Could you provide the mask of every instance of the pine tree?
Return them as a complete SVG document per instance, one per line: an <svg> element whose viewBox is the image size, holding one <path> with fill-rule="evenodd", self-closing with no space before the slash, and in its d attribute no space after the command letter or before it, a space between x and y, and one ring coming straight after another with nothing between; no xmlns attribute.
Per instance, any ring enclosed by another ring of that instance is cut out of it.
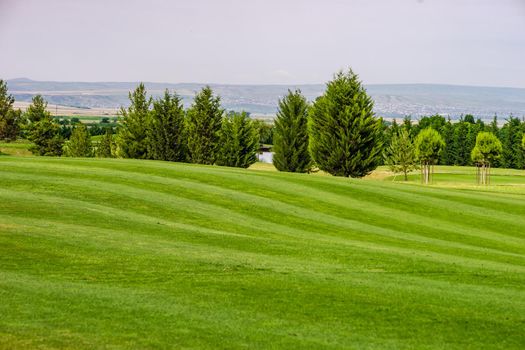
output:
<svg viewBox="0 0 525 350"><path fill-rule="evenodd" d="M232 113L222 120L222 125L220 135L220 150L217 159L217 164L224 166L247 168L257 160L256 156L258 149L258 135L252 120L248 116L246 112L240 113Z"/></svg>
<svg viewBox="0 0 525 350"><path fill-rule="evenodd" d="M454 126L449 117L447 121L442 128L441 133L445 143L445 146L441 155L440 164L447 165L453 165L455 161L456 156L456 152L454 140Z"/></svg>
<svg viewBox="0 0 525 350"><path fill-rule="evenodd" d="M332 81L328 83L325 93L315 101L309 116L310 148L312 158L320 169L333 175L340 176L363 177L375 169L381 160L381 140L382 126L381 120L375 118L373 111L373 101L367 94L357 76L350 69L348 73L338 72Z"/></svg>
<svg viewBox="0 0 525 350"><path fill-rule="evenodd" d="M521 123L519 119L512 116L510 116L500 131L500 135L501 141L503 145L503 149L502 156L500 160L502 167L509 168L514 168L518 169L522 167L520 153L521 155L521 139L523 134L521 130Z"/></svg>
<svg viewBox="0 0 525 350"><path fill-rule="evenodd" d="M16 139L20 133L21 129L24 119L20 110L20 109L15 110L13 106L15 100L13 96L9 94L6 82L0 79L0 139L10 142L16 140Z"/></svg>
<svg viewBox="0 0 525 350"><path fill-rule="evenodd" d="M33 154L43 156L60 156L62 153L62 149L64 140L60 133L60 125L52 118L50 113L46 110L47 106L47 102L43 99L41 95L36 95L27 109L25 115L27 119L30 122L29 127L28 139L34 144L30 147L30 150Z"/></svg>
<svg viewBox="0 0 525 350"><path fill-rule="evenodd" d="M408 181L408 173L418 168L417 163L417 159L415 153L415 149L410 137L409 133L405 128L398 133L394 134L389 145L385 151L385 158L386 164L392 172L396 173L400 172L404 174L404 180Z"/></svg>
<svg viewBox="0 0 525 350"><path fill-rule="evenodd" d="M283 99L279 101L279 108L275 122L273 153L273 163L279 171L296 172L306 172L310 170L311 164L311 160L308 147L308 104L305 97L301 93L299 89L294 92L289 90L287 95Z"/></svg>
<svg viewBox="0 0 525 350"><path fill-rule="evenodd" d="M80 124L74 127L70 140L65 143L64 148L64 156L71 157L93 157L93 148L92 141L86 126L84 124Z"/></svg>
<svg viewBox="0 0 525 350"><path fill-rule="evenodd" d="M110 158L114 157L115 143L113 139L113 132L111 128L107 128L106 132L103 136L98 145L96 151L96 156L102 158Z"/></svg>
<svg viewBox="0 0 525 350"><path fill-rule="evenodd" d="M148 157L147 150L147 129L151 99L147 97L147 93L144 84L140 83L138 87L131 93L129 93L130 106L126 109L122 107L120 113L119 124L117 130L116 144L117 146L116 152L118 157L128 158L144 159Z"/></svg>
<svg viewBox="0 0 525 350"><path fill-rule="evenodd" d="M464 166L470 163L470 150L468 144L469 123L465 122L465 121L461 119L455 126L454 131L454 148L456 152L454 163L454 165L459 165Z"/></svg>
<svg viewBox="0 0 525 350"><path fill-rule="evenodd" d="M148 134L148 153L150 158L158 160L173 161L185 161L186 157L184 141L184 110L181 98L175 94L171 95L167 89L163 97L153 102L153 106L149 123Z"/></svg>
<svg viewBox="0 0 525 350"><path fill-rule="evenodd" d="M436 164L445 145L443 139L439 133L430 127L421 131L416 138L415 143L416 151L416 155L420 162L421 166L421 179L423 183L428 184L432 182L433 168L435 164Z"/></svg>
<svg viewBox="0 0 525 350"><path fill-rule="evenodd" d="M214 95L210 87L206 85L195 97L194 102L188 111L185 124L189 159L192 163L205 164L214 164L217 158L219 150L219 141L223 115L224 112L220 104L220 97Z"/></svg>

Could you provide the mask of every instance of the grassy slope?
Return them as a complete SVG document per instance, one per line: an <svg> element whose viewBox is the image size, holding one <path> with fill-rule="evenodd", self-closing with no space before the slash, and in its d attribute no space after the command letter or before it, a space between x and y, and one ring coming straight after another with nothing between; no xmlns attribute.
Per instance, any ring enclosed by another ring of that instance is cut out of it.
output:
<svg viewBox="0 0 525 350"><path fill-rule="evenodd" d="M186 347L191 348L400 348L404 349L463 348L523 348L525 344L525 192L506 193L491 189L425 187L384 181L369 181L145 161L0 157L0 348Z"/></svg>

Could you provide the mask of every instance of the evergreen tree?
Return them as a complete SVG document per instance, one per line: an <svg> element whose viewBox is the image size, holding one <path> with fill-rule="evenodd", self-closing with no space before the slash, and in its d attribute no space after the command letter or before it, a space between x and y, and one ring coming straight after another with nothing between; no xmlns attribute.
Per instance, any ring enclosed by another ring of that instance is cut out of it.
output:
<svg viewBox="0 0 525 350"><path fill-rule="evenodd" d="M214 95L210 87L206 86L197 94L191 107L188 111L185 125L187 138L187 143L189 160L193 163L204 164L214 164L217 158L219 150L219 141L223 115L224 112L220 104L220 97Z"/></svg>
<svg viewBox="0 0 525 350"><path fill-rule="evenodd" d="M254 119L253 122L259 136L259 143L262 144L273 145L274 143L274 135L275 127L273 124L266 122L262 120Z"/></svg>
<svg viewBox="0 0 525 350"><path fill-rule="evenodd" d="M106 133L105 133L100 141L96 150L96 156L102 158L110 158L114 157L115 143L113 139L113 132L111 128L107 128Z"/></svg>
<svg viewBox="0 0 525 350"><path fill-rule="evenodd" d="M153 102L153 108L151 112L150 122L148 130L148 153L150 158L158 160L173 161L185 161L186 159L184 140L184 110L181 98L175 94L171 95L167 89L163 97Z"/></svg>
<svg viewBox="0 0 525 350"><path fill-rule="evenodd" d="M412 122L411 117L412 116L408 115L404 117L403 122L401 126L401 128L407 130L409 133L410 137L414 138L415 136L414 134L416 130L413 126Z"/></svg>
<svg viewBox="0 0 525 350"><path fill-rule="evenodd" d="M490 167L492 162L500 157L502 150L502 145L499 139L493 134L489 132L480 132L476 138L476 143L471 153L471 157L478 167L478 183L486 185L490 183Z"/></svg>
<svg viewBox="0 0 525 350"><path fill-rule="evenodd" d="M273 163L279 171L298 172L306 172L310 170L311 164L311 160L308 147L308 104L305 98L298 89L294 92L289 90L287 95L283 99L279 101L279 108L275 122L274 145L273 149L274 153L273 158Z"/></svg>
<svg viewBox="0 0 525 350"><path fill-rule="evenodd" d="M117 129L116 146L117 144L116 155L123 158L130 158L143 159L147 158L147 130L151 98L147 98L147 93L144 84L140 83L138 87L131 93L129 93L130 105L127 109L121 108L120 113L119 124Z"/></svg>
<svg viewBox="0 0 525 350"><path fill-rule="evenodd" d="M415 153L415 149L410 137L409 133L406 129L402 129L398 134L394 134L389 145L385 151L385 157L386 163L392 172L396 173L400 172L404 174L404 180L408 181L408 173L418 168L417 163L417 159Z"/></svg>
<svg viewBox="0 0 525 350"><path fill-rule="evenodd" d="M441 155L440 164L447 165L453 165L455 162L457 150L455 149L454 136L454 126L449 117L443 128L442 126L441 134L445 142L445 146Z"/></svg>
<svg viewBox="0 0 525 350"><path fill-rule="evenodd" d="M502 156L500 160L502 167L509 168L514 168L518 169L523 167L521 153L521 141L523 133L521 129L521 123L519 119L511 116L500 130L500 136L503 146Z"/></svg>
<svg viewBox="0 0 525 350"><path fill-rule="evenodd" d="M497 116L495 115L493 118L493 120L488 127L486 131L491 132L496 136L499 137L499 132Z"/></svg>
<svg viewBox="0 0 525 350"><path fill-rule="evenodd" d="M89 134L87 128L84 124L80 124L74 127L70 140L65 143L64 148L64 156L71 157L93 157L93 147L90 135Z"/></svg>
<svg viewBox="0 0 525 350"><path fill-rule="evenodd" d="M4 140L8 142L16 140L16 139L20 133L24 118L23 119L22 114L19 109L15 110L13 106L15 100L13 96L9 94L6 82L0 79L0 139Z"/></svg>
<svg viewBox="0 0 525 350"><path fill-rule="evenodd" d="M217 164L225 166L247 168L257 160L256 156L258 149L258 134L252 121L245 112L240 113L232 113L222 120L222 125L220 135L220 150L217 159Z"/></svg>
<svg viewBox="0 0 525 350"><path fill-rule="evenodd" d="M422 182L426 184L430 183L432 181L433 167L437 162L445 145L443 139L439 133L430 127L421 131L416 138L415 143L416 151L416 155L421 164L422 176Z"/></svg>
<svg viewBox="0 0 525 350"><path fill-rule="evenodd" d="M454 148L456 152L455 156L454 165L459 165L464 166L470 163L470 150L468 145L469 123L465 122L465 121L461 119L455 126L454 131Z"/></svg>
<svg viewBox="0 0 525 350"><path fill-rule="evenodd" d="M36 95L33 99L27 110L25 115L29 122L29 129L28 138L33 144L30 148L31 152L36 155L47 156L60 156L62 153L62 149L64 140L60 133L60 125L52 118L50 113L46 110L47 106L47 102L43 99L41 95Z"/></svg>
<svg viewBox="0 0 525 350"><path fill-rule="evenodd" d="M381 142L382 122L373 115L373 101L367 94L357 76L350 69L348 73L338 72L332 81L328 83L325 93L314 102L309 118L310 146L311 156L320 169L333 175L340 176L363 177L375 169L381 160L381 153L382 147Z"/></svg>

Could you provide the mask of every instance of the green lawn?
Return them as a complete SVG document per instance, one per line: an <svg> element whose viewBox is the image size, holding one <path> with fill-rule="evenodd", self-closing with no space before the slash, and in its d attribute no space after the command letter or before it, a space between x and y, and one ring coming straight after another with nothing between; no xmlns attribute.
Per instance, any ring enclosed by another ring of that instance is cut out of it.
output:
<svg viewBox="0 0 525 350"><path fill-rule="evenodd" d="M433 186L421 186L414 180L407 184L386 178L362 180L148 161L109 159L65 159L2 156L0 162L0 348L116 348L166 348L401 349L524 349L525 343L525 196L523 172L511 171L506 179L503 171L490 187L476 187L468 169L442 168Z"/></svg>

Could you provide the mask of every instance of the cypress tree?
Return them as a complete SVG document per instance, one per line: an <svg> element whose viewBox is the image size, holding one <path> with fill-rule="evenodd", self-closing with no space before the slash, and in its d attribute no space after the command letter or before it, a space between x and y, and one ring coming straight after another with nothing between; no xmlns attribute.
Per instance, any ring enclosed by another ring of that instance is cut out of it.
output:
<svg viewBox="0 0 525 350"><path fill-rule="evenodd" d="M127 109L121 108L120 113L119 124L117 128L117 132L116 143L117 147L116 152L119 157L126 158L132 158L143 159L147 158L147 129L151 99L147 97L147 93L144 84L140 83L138 87L131 93L129 93L130 105Z"/></svg>
<svg viewBox="0 0 525 350"><path fill-rule="evenodd" d="M93 157L93 147L91 139L86 126L82 124L80 124L74 127L70 140L65 143L64 148L64 156L71 157Z"/></svg>
<svg viewBox="0 0 525 350"><path fill-rule="evenodd" d="M294 92L289 90L287 95L283 99L279 101L279 108L275 122L274 139L273 152L274 150L273 163L279 171L296 172L307 172L311 166L311 160L308 147L308 104L305 98L298 89Z"/></svg>
<svg viewBox="0 0 525 350"><path fill-rule="evenodd" d="M230 113L227 117L223 118L220 136L220 151L217 158L217 164L225 166L247 168L257 160L256 156L258 149L258 134L253 122L244 111L241 113Z"/></svg>
<svg viewBox="0 0 525 350"><path fill-rule="evenodd" d="M187 114L185 126L186 130L188 153L189 159L192 163L205 164L214 164L217 158L219 150L219 141L223 114L224 112L220 104L220 96L214 96L211 88L207 85L196 95L193 103Z"/></svg>
<svg viewBox="0 0 525 350"><path fill-rule="evenodd" d="M382 125L381 120L375 118L373 111L373 101L367 94L357 76L350 70L346 73L340 72L336 74L333 80L327 84L327 88L324 94L315 101L309 116L310 150L313 159L320 169L333 175L340 176L363 177L375 169L381 160L381 139Z"/></svg>
<svg viewBox="0 0 525 350"><path fill-rule="evenodd" d="M62 149L64 140L60 133L60 125L52 118L50 113L46 110L47 106L47 102L43 99L41 95L36 95L27 109L25 115L30 122L29 129L28 138L33 144L30 148L31 152L36 155L47 156L60 156L62 153Z"/></svg>
<svg viewBox="0 0 525 350"><path fill-rule="evenodd" d="M184 110L181 98L175 94L171 95L167 89L163 97L153 102L153 110L152 108L148 132L148 153L151 159L170 161L185 161L184 139L183 135L184 127Z"/></svg>
<svg viewBox="0 0 525 350"><path fill-rule="evenodd" d="M97 147L96 152L96 156L102 158L112 158L114 153L115 145L115 143L113 139L113 132L111 128L107 128L106 132L103 136Z"/></svg>

